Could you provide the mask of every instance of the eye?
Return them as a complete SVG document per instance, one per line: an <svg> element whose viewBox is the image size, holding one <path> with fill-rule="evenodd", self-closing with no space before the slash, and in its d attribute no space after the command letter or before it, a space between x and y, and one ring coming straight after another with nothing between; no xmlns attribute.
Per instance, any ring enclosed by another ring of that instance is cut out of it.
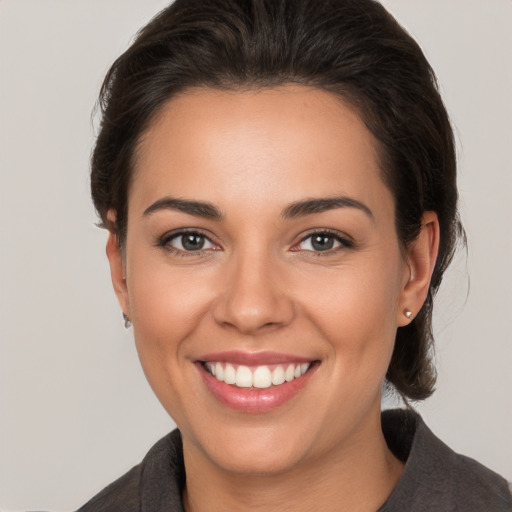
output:
<svg viewBox="0 0 512 512"><path fill-rule="evenodd" d="M327 232L315 232L303 238L297 245L295 250L319 252L334 251L341 247L351 247L352 243L348 240L335 233Z"/></svg>
<svg viewBox="0 0 512 512"><path fill-rule="evenodd" d="M192 252L215 249L219 248L214 244L202 233L189 231L191 232L182 232L173 234L165 237L161 242L162 245L169 249L182 252Z"/></svg>

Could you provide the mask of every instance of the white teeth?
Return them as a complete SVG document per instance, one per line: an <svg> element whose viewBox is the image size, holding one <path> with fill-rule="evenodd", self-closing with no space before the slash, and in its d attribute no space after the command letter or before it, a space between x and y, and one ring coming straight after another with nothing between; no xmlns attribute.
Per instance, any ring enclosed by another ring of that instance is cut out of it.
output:
<svg viewBox="0 0 512 512"><path fill-rule="evenodd" d="M285 380L288 382L292 381L295 377L295 369L294 365L289 365L286 370L285 373Z"/></svg>
<svg viewBox="0 0 512 512"><path fill-rule="evenodd" d="M224 371L224 382L228 384L235 384L236 382L236 371L234 367L230 364L227 364Z"/></svg>
<svg viewBox="0 0 512 512"><path fill-rule="evenodd" d="M247 366L241 365L235 368L232 364L217 362L206 362L205 366L209 373L213 375L217 380L243 388L249 388L253 387L262 389L283 384L285 382L289 382L305 374L312 363L290 364L285 367L282 365L277 365L272 370L266 365L261 365L256 367L252 370Z"/></svg>
<svg viewBox="0 0 512 512"><path fill-rule="evenodd" d="M215 363L210 362L206 362L205 365L206 368L211 375L215 376Z"/></svg>
<svg viewBox="0 0 512 512"><path fill-rule="evenodd" d="M266 366L258 366L252 375L253 381L253 387L258 388L269 388L272 384L272 375L270 369Z"/></svg>
<svg viewBox="0 0 512 512"><path fill-rule="evenodd" d="M246 366L239 366L236 371L236 379L235 383L237 387L252 387L253 385L252 373L250 369Z"/></svg>
<svg viewBox="0 0 512 512"><path fill-rule="evenodd" d="M223 381L224 371L222 366L221 363L217 362L215 365L215 376L216 376L218 380Z"/></svg>
<svg viewBox="0 0 512 512"><path fill-rule="evenodd" d="M272 375L272 384L275 385L279 385L285 382L285 374L284 370L282 366L278 366L273 370Z"/></svg>

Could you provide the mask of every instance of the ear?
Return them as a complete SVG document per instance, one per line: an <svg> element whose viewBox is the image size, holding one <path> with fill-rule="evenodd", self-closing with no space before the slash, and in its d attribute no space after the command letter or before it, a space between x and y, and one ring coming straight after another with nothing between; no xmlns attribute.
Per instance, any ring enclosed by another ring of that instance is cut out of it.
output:
<svg viewBox="0 0 512 512"><path fill-rule="evenodd" d="M397 326L404 326L411 322L421 308L427 296L431 279L438 253L440 239L438 218L436 212L428 211L423 214L421 230L417 238L407 249L407 261L409 269L408 276L404 279L397 314Z"/></svg>
<svg viewBox="0 0 512 512"><path fill-rule="evenodd" d="M106 254L109 261L111 276L113 287L124 315L130 317L130 309L128 293L125 270L125 263L119 245L118 236L110 230L106 246ZM115 225L115 214L112 210L109 211L107 216L112 225Z"/></svg>

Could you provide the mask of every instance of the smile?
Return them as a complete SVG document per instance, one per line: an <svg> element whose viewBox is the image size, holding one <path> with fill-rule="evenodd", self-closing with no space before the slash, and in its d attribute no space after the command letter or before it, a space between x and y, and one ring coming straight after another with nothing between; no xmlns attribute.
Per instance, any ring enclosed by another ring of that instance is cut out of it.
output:
<svg viewBox="0 0 512 512"><path fill-rule="evenodd" d="M268 365L250 366L218 362L205 362L204 365L207 371L219 381L241 388L253 388L264 389L273 386L280 386L286 382L290 382L300 377L306 373L310 367L312 363L292 363Z"/></svg>
<svg viewBox="0 0 512 512"><path fill-rule="evenodd" d="M283 406L287 403L294 400L308 384L321 365L320 360L286 354L271 352L250 353L239 351L232 351L205 355L195 361L199 373L210 395L219 403L230 408L246 413L264 413Z"/></svg>

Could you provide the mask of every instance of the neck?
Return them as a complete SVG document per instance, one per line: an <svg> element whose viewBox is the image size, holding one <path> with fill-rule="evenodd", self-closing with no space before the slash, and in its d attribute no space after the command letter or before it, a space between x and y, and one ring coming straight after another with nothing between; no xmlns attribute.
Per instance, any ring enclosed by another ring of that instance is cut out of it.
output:
<svg viewBox="0 0 512 512"><path fill-rule="evenodd" d="M184 497L185 511L190 512L245 511L292 510L299 512L312 510L374 512L384 503L396 485L403 469L403 464L394 457L387 447L381 428L379 415L377 424L371 428L356 432L350 442L333 448L329 452L299 463L288 471L279 474L257 475L237 474L224 470L202 456L198 456L184 446L187 481Z"/></svg>

